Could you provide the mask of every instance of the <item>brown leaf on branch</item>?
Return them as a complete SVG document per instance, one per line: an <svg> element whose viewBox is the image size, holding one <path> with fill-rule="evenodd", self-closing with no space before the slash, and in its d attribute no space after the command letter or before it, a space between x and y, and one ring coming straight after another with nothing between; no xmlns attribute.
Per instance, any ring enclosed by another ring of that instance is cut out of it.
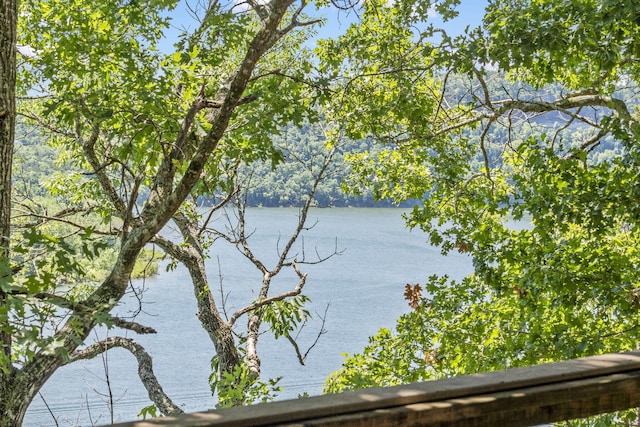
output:
<svg viewBox="0 0 640 427"><path fill-rule="evenodd" d="M420 307L421 295L422 287L418 284L413 285L409 284L405 284L405 290L404 295L405 299L409 301L409 306L415 310L416 310Z"/></svg>
<svg viewBox="0 0 640 427"><path fill-rule="evenodd" d="M466 253L470 251L470 244L467 242L463 240L457 240L454 245L454 246L458 251L460 253Z"/></svg>

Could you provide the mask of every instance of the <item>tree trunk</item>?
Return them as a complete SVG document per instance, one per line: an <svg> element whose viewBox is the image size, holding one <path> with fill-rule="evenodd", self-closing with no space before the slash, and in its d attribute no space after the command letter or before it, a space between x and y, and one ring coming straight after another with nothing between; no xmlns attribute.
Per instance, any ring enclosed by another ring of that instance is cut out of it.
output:
<svg viewBox="0 0 640 427"><path fill-rule="evenodd" d="M16 393L15 387L4 387L9 384L4 384L0 390L2 397L0 401L0 427L20 427L22 423L30 402L30 401L24 399L21 393Z"/></svg>
<svg viewBox="0 0 640 427"><path fill-rule="evenodd" d="M258 354L257 349L258 340L260 335L260 328L262 323L263 317L259 310L248 312L246 346L246 356L248 364L249 374L252 378L256 379L260 377L261 373L261 361ZM272 277L271 272L263 272L263 278L261 290L258 296L258 300L262 300L267 299Z"/></svg>
<svg viewBox="0 0 640 427"><path fill-rule="evenodd" d="M11 178L13 147L15 135L16 104L15 97L16 73L16 33L17 11L17 0L0 0L0 237L0 274L3 281L9 280L9 258L11 199ZM3 356L10 356L10 334L3 330L1 339ZM4 303L7 295L0 289L0 303Z"/></svg>
<svg viewBox="0 0 640 427"><path fill-rule="evenodd" d="M15 135L16 103L15 97L16 83L17 0L0 0L0 240L0 284L6 284L10 279L10 251L11 181L12 160ZM7 310L3 309L0 312L0 368L0 388L0 426L17 426L21 424L27 407L12 393L15 370L11 363L11 333L9 327L2 327L7 324ZM0 286L0 308L6 307L7 301L7 294Z"/></svg>
<svg viewBox="0 0 640 427"><path fill-rule="evenodd" d="M184 239L189 244L184 248L180 248L170 242L157 240L164 250L183 263L190 273L198 306L198 317L203 327L209 335L219 359L219 373L231 372L242 363L234 339L231 325L222 318L212 295L207 276L204 253L197 235L196 225L183 214L179 213L174 216L174 221L179 228Z"/></svg>

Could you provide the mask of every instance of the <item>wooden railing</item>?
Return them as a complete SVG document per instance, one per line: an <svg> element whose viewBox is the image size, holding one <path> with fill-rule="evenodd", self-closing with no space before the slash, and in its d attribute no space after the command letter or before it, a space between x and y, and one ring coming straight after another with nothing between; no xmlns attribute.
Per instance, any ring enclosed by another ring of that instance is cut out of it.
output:
<svg viewBox="0 0 640 427"><path fill-rule="evenodd" d="M640 351L610 354L534 366L385 388L378 388L235 408L141 421L118 425L124 427L179 426L183 427L256 426L284 425L295 426L501 426L526 426L585 417L640 406Z"/></svg>

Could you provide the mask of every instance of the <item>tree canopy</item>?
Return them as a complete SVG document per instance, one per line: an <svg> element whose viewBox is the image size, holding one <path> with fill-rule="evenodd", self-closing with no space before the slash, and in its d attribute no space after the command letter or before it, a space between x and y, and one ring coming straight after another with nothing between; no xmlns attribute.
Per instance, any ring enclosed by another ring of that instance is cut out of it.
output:
<svg viewBox="0 0 640 427"><path fill-rule="evenodd" d="M117 1L47 0L4 1L0 14L0 186L2 246L0 293L0 401L1 425L19 424L30 401L48 378L61 366L118 346L128 348L146 370L145 353L133 340L113 338L93 345L84 342L93 327L103 324L144 334L146 327L110 314L127 290L134 266L144 248L155 243L189 268L205 326L219 355L216 384L236 385L260 373L254 347L262 322L303 313L297 293L271 297L268 281L284 267L293 267L304 285L304 275L285 254L272 270L254 258L244 239L243 223L225 235L207 227L207 220L194 207L202 200L224 203L237 197L239 180L248 170L281 166L291 177L280 193L293 200L309 184L303 203L308 208L314 196L324 197L317 179L334 171L328 161L350 141L348 191L397 202L419 202L406 217L409 226L424 229L431 244L470 255L475 272L460 282L434 276L422 285L408 285L406 294L413 311L400 319L395 332L383 330L360 355L351 356L327 384L327 391L413 381L627 349L637 347L640 297L638 229L640 225L637 90L639 77L640 6L621 0L490 0L481 26L452 37L432 23L435 12L444 20L456 19L456 7L465 7L461 0L373 0L351 5L359 19L339 37L311 42L320 20L304 1L195 2L182 11L192 19L170 48L159 48L181 3L171 0ZM201 265L210 236L231 240L265 276L259 298L237 314L247 316L247 364L241 366L230 326L219 317ZM59 157L46 190L57 198L55 205L32 204L28 175L15 184L21 215L10 229L8 216L16 107L22 117L43 130ZM78 286L86 274L82 258L96 259L109 246L116 249L103 278L87 286ZM181 412L146 369L149 397L164 415ZM307 156L287 145L287 132L297 133L294 144L306 146L321 163L292 170L289 163ZM172 219L180 229L182 244L165 241L158 232ZM16 60L16 44L29 47L28 54ZM276 334L289 332L289 324L274 325ZM326 123L321 137L315 138L318 122Z"/></svg>
<svg viewBox="0 0 640 427"><path fill-rule="evenodd" d="M358 68L351 70L352 92L365 85L368 93L380 94L357 104L359 121L344 117L345 126L374 136L389 148L380 155L354 154L352 188L373 188L377 195L401 200L421 194L429 195L406 217L408 225L426 230L431 244L440 246L444 253L454 250L470 254L475 272L460 282L432 276L423 286L407 286L407 296L414 310L400 319L394 332L382 330L362 353L348 357L342 369L326 382L328 391L429 379L636 348L638 342L639 246L638 175L640 123L637 115L638 49L640 41L639 6L620 1L514 1L490 0L481 26L452 39L443 34L438 46L431 45L421 28L423 15L405 12L417 5L367 2L362 22L349 29L350 34L369 34L370 28L418 28L412 32L394 31L404 49L383 51L390 57L379 69ZM362 63L362 51L348 49L352 40L345 36L329 49L335 67ZM621 149L602 157L598 147L614 139Z"/></svg>
<svg viewBox="0 0 640 427"><path fill-rule="evenodd" d="M156 381L147 353L131 337L113 336L94 344L84 341L98 324L144 334L154 330L110 313L130 287L130 278L137 260L146 246L163 243L160 232L172 218L182 229L187 250L171 252L171 244L162 246L180 262L202 262L203 231L192 206L201 198L220 196L225 201L235 192L235 170L258 159L278 162L283 157L270 140L286 125L300 125L317 117L313 103L323 96L322 84L310 85L312 65L305 43L318 20L305 16L306 3L289 0L237 3L199 2L177 5L176 1L156 0L131 2L39 1L21 1L5 28L15 36L3 41L3 51L16 57L16 44L28 47L29 54L7 64L19 77L6 84L17 90L20 117L41 129L58 155L58 169L48 178L47 191L57 198L55 204L46 206L26 191L14 203L20 219L15 221L9 267L3 268L0 297L3 351L0 362L0 425L20 425L26 409L42 385L61 366L121 346L135 355L150 399L163 415L182 412ZM191 23L175 40L173 48L159 48L179 7ZM234 358L234 338L226 324L211 335L216 352ZM105 273L99 280L89 280L83 260L97 258L109 250L113 251ZM207 297L205 285L200 301L215 315L215 301ZM264 307L265 302L254 302L242 314L251 316ZM194 291L204 284L196 280L203 271L193 269ZM233 372L234 366L223 363L217 375ZM12 92L2 93L2 111L5 100L16 101ZM28 190L29 177L23 177L21 190ZM13 149L13 135L1 141ZM218 320L214 317L202 323L206 329ZM11 170L11 162L5 159L1 170Z"/></svg>

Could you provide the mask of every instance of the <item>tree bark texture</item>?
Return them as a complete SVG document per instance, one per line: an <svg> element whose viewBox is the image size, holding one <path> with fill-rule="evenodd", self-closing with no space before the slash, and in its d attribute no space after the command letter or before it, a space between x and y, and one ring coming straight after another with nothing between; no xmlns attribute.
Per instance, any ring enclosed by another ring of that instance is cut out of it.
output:
<svg viewBox="0 0 640 427"><path fill-rule="evenodd" d="M0 285L6 284L10 279L10 258L9 245L10 241L11 191L11 179L12 161L15 133L16 107L16 57L17 25L17 0L0 0L0 240ZM11 363L11 333L7 326L7 310L1 309L0 317L0 426L16 426L21 424L28 403L21 402L20 397L12 393L15 373L15 369ZM0 286L0 308L6 307L8 295Z"/></svg>

